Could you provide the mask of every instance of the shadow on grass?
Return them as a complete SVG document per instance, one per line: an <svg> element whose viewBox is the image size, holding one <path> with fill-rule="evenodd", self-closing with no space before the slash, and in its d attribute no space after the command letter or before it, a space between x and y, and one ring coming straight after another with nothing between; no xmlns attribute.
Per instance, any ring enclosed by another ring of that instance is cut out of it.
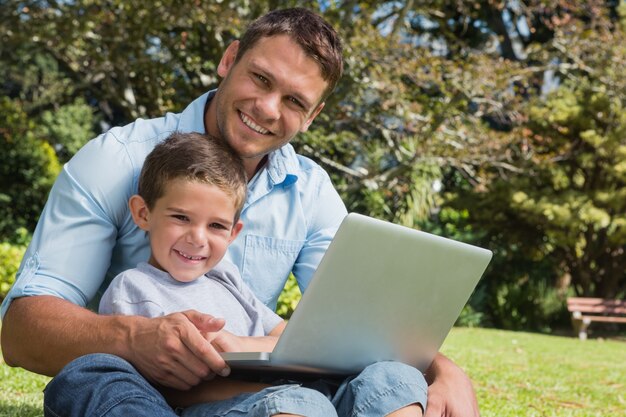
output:
<svg viewBox="0 0 626 417"><path fill-rule="evenodd" d="M7 402L0 400L0 417L43 417L44 414L42 406L34 406L30 404L8 404Z"/></svg>

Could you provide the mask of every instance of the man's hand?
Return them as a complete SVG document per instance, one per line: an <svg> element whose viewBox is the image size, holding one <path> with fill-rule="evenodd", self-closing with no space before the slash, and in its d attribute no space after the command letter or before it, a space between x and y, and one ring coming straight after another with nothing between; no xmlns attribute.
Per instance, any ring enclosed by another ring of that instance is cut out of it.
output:
<svg viewBox="0 0 626 417"><path fill-rule="evenodd" d="M186 390L206 379L210 379L216 374L223 376L228 376L230 370L215 348L205 337L212 338L212 334L220 331L225 324L223 319L218 319L192 310L157 318L141 320L139 325L134 328L130 336L130 349L128 360L149 380L165 386L181 390Z"/></svg>
<svg viewBox="0 0 626 417"><path fill-rule="evenodd" d="M476 398L471 381L467 375L455 364L443 355L438 354L433 362L427 372L427 379L430 383L428 391L428 401L424 417L479 417L479 411Z"/></svg>

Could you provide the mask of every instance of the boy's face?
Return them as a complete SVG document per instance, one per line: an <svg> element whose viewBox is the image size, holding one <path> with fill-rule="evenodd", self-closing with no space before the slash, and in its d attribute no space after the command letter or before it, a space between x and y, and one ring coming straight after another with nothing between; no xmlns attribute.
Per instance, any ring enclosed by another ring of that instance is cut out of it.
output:
<svg viewBox="0 0 626 417"><path fill-rule="evenodd" d="M183 282L193 281L213 268L223 257L229 244L234 240L242 227L242 221L234 222L236 210L234 199L214 185L192 182L182 179L177 179L167 183L164 195L158 199L152 210L148 209L143 199L137 195L131 197L129 204L135 223L142 229L149 233L151 249L150 264L168 273L178 281Z"/></svg>
<svg viewBox="0 0 626 417"><path fill-rule="evenodd" d="M267 154L289 142L299 132L306 131L313 120L325 105L320 102L328 84L323 78L318 63L313 59L305 54L304 50L286 34L262 38L235 63L239 42L233 42L226 51L218 67L218 74L224 78L220 84L216 95L210 104L207 114L207 126L212 134L222 138L242 157L247 168L256 164Z"/></svg>

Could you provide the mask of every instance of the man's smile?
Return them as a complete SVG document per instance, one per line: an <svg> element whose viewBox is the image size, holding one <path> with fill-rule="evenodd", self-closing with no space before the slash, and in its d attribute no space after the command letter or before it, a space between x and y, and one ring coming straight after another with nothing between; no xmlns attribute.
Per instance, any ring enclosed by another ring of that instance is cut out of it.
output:
<svg viewBox="0 0 626 417"><path fill-rule="evenodd" d="M272 133L268 130L258 125L249 117L242 112L240 110L239 113L240 118L245 125L254 131L260 134L267 135L271 134Z"/></svg>

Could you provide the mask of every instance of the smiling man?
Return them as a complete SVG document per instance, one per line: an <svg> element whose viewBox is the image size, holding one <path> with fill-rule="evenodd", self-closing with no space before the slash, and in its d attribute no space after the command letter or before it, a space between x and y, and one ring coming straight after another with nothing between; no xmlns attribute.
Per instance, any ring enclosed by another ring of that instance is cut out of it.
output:
<svg viewBox="0 0 626 417"><path fill-rule="evenodd" d="M218 67L218 74L224 78L206 113L206 124L208 132L218 137L224 138L239 154L244 160L248 176L252 177L267 155L285 145L298 133L306 130L325 105L321 100L328 86L321 73L319 65L288 35L277 35L259 39L253 49L244 50L242 54L238 54L240 42L235 40L227 49Z"/></svg>
<svg viewBox="0 0 626 417"><path fill-rule="evenodd" d="M246 201L240 217L245 225L225 257L237 266L246 282L264 303L273 309L287 278L292 271L303 291L347 211L324 169L312 161L297 154L289 143L298 132L306 131L323 107L326 96L333 90L342 72L342 47L336 32L321 17L302 8L273 11L252 23L242 38L228 46L217 69L223 79L218 89L197 98L182 113L149 120L139 119L125 127L116 127L89 142L65 166L53 188L21 266L15 284L2 305L3 324L1 341L5 362L47 375L56 375L47 391L58 393L52 398L46 394L46 415L55 415L49 400L67 416L176 416L154 385L186 390L215 375L228 375L229 369L202 334L219 331L224 322L191 310L152 319L130 316L99 316L86 307L95 305L114 276L150 258L150 247L145 233L135 225L126 201L137 192L137 180L147 153L173 132L207 132L227 142L242 157L249 180ZM427 374L431 382L426 417L479 415L470 381L457 366L439 354Z"/></svg>

